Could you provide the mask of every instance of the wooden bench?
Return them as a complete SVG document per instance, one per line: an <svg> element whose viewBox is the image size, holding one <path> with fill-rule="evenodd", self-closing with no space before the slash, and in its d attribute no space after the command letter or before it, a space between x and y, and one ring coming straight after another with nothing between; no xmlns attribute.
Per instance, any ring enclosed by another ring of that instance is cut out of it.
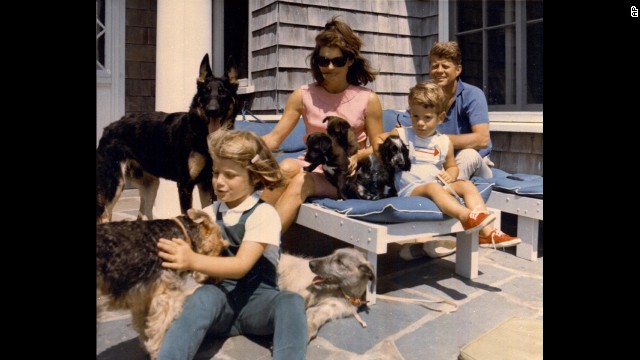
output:
<svg viewBox="0 0 640 360"><path fill-rule="evenodd" d="M455 235L457 248L455 270L458 275L471 279L478 277L478 232L465 234L459 221L453 218L437 221L423 221L383 224L368 222L352 218L332 210L310 203L304 203L300 209L295 223L307 228L314 230L352 245L363 253L367 259L377 271L377 256L387 252L388 244L404 242L431 235L451 234ZM367 290L367 299L372 304L376 303L375 287L373 291Z"/></svg>
<svg viewBox="0 0 640 360"><path fill-rule="evenodd" d="M529 197L501 192L493 190L487 202L487 206L495 211L496 215L500 218L500 212L503 212L517 215L517 235L522 239L522 243L517 245L516 256L532 261L537 261L537 255L539 231L539 221L543 221L543 199Z"/></svg>

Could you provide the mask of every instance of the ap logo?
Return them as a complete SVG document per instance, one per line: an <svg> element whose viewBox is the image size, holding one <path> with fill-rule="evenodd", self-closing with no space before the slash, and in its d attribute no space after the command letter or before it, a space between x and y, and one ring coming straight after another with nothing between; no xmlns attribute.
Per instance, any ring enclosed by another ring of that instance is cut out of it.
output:
<svg viewBox="0 0 640 360"><path fill-rule="evenodd" d="M635 6L631 6L631 17L633 17L637 18L638 16L638 8Z"/></svg>

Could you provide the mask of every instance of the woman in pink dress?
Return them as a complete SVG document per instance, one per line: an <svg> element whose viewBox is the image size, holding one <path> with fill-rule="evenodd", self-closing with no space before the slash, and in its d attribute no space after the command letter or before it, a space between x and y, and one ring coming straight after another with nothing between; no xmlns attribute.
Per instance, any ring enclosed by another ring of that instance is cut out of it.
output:
<svg viewBox="0 0 640 360"><path fill-rule="evenodd" d="M316 37L316 44L313 52L309 55L312 72L315 82L297 88L288 98L282 117L271 132L262 136L268 147L273 150L278 148L295 127L301 116L308 134L318 131L326 132L327 124L322 122L325 117L330 115L342 117L349 122L358 140L360 150L350 158L350 172L354 172L358 161L367 158L373 151L372 147L366 147L367 139L373 139L383 132L382 117L382 107L376 92L363 86L375 80L376 73L371 68L369 62L359 53L363 42L347 24L333 17ZM302 166L309 165L302 159L284 159L279 165L290 180L287 186L273 191L265 190L261 198L274 205L280 217L283 234L295 220L300 206L309 196L320 196L338 198L337 189L325 179L320 166L312 173L301 171ZM376 149L378 144L372 144Z"/></svg>

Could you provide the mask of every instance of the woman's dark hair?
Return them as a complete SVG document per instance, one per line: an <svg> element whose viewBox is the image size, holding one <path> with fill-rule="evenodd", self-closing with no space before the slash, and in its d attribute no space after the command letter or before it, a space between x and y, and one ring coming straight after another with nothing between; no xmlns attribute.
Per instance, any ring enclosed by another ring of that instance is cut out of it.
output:
<svg viewBox="0 0 640 360"><path fill-rule="evenodd" d="M377 72L372 69L368 60L361 56L360 49L363 42L345 22L338 20L338 16L334 16L330 21L326 23L324 29L316 36L315 40L316 44L314 49L308 57L310 60L311 69L314 79L318 84L322 84L324 79L317 63L321 47L334 47L339 48L348 59L354 60L353 64L349 67L347 75L347 82L353 85L364 85L375 80Z"/></svg>

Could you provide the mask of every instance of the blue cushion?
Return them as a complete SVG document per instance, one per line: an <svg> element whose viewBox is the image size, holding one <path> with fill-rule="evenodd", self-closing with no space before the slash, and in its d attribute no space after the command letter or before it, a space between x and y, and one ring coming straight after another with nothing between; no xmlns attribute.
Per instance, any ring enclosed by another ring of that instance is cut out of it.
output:
<svg viewBox="0 0 640 360"><path fill-rule="evenodd" d="M378 223L398 223L416 221L436 221L450 218L441 212L437 206L430 200L424 197L411 197L395 197L378 200L360 200L356 199L342 200L337 200L326 198L313 198L309 199L310 202L329 209L332 209L349 217L356 218L360 220ZM491 192L493 184L481 179L482 182L475 183L484 201L487 201Z"/></svg>
<svg viewBox="0 0 640 360"><path fill-rule="evenodd" d="M306 146L303 140L304 135L306 134L306 130L303 121L298 121L295 128L292 131L285 139L278 149L286 153L298 152L306 149ZM235 124L235 128L239 130L252 131L259 135L264 135L272 131L277 123L273 121L265 122L236 120Z"/></svg>
<svg viewBox="0 0 640 360"><path fill-rule="evenodd" d="M383 110L383 126L384 132L388 132L395 128L399 122L403 126L407 127L411 125L410 117L406 111L402 111L392 110L386 109L388 110Z"/></svg>
<svg viewBox="0 0 640 360"><path fill-rule="evenodd" d="M493 177L485 180L495 183L494 190L501 192L542 199L543 197L543 177L538 175L518 173L511 174L500 169L492 168Z"/></svg>

